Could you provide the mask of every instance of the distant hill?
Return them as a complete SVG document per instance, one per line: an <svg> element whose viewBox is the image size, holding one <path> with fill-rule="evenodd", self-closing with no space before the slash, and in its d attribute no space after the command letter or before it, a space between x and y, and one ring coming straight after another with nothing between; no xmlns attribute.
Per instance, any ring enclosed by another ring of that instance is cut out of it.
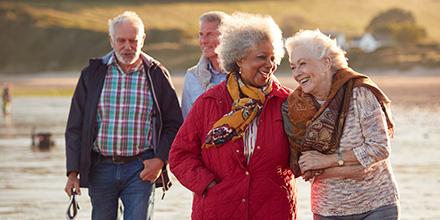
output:
<svg viewBox="0 0 440 220"><path fill-rule="evenodd" d="M134 10L143 18L147 31L147 41L144 49L159 60L173 72L181 72L196 63L200 54L197 42L198 20L199 15L208 10L222 10L229 13L237 11L266 14L273 16L283 30L286 37L299 29L314 28L343 32L349 35L358 35L362 33L369 22L378 12L394 7L400 7L413 12L419 25L426 27L428 37L432 40L440 39L440 1L426 0L414 1L410 0L394 1L384 1L380 0L360 1L345 0L331 1L305 0L285 1L176 1L142 0L120 1L84 0L46 0L32 1L28 0L14 1L2 0L0 4L0 73L24 73L48 71L79 71L87 62L90 57L100 56L111 49L107 40L107 20L125 10ZM356 61L359 57L366 58L359 55L350 59L359 67L365 63ZM281 68L287 70L287 59L284 59ZM376 62L370 62L373 66Z"/></svg>

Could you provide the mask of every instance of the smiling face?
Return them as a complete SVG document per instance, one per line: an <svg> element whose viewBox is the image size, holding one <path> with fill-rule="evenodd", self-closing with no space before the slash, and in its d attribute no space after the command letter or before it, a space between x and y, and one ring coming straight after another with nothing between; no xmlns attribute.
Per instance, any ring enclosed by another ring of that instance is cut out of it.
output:
<svg viewBox="0 0 440 220"><path fill-rule="evenodd" d="M124 23L116 24L115 29L114 36L110 38L110 43L115 52L117 58L119 62L125 65L133 65L138 59L140 55L142 46L143 46L145 35L138 35L138 30L135 24L128 22L122 22Z"/></svg>
<svg viewBox="0 0 440 220"><path fill-rule="evenodd" d="M219 44L219 39L220 33L218 30L218 26L219 26L218 22L202 22L200 26L199 37L199 43L203 56L209 59L217 58L217 54L215 53L215 49Z"/></svg>
<svg viewBox="0 0 440 220"><path fill-rule="evenodd" d="M325 100L330 90L332 78L331 65L330 59L325 57L319 60L311 51L304 47L298 46L292 50L292 52L290 55L290 64L292 72L293 78L297 81L304 92L312 95L316 98L320 100Z"/></svg>
<svg viewBox="0 0 440 220"><path fill-rule="evenodd" d="M255 49L250 50L246 57L242 58L237 64L240 68L240 73L241 78L245 84L259 88L265 86L269 81L272 75L275 71L277 67L275 62L274 49L270 41L264 41L256 45Z"/></svg>

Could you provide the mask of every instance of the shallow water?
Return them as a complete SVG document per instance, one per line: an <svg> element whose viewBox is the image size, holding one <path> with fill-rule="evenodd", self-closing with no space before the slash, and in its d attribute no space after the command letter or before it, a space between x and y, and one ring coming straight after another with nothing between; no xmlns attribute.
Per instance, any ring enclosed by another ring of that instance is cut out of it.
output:
<svg viewBox="0 0 440 220"><path fill-rule="evenodd" d="M0 119L0 219L64 219L65 211L68 204L68 199L63 190L66 179L65 174L64 143L63 135L70 102L70 98L16 97L12 105L12 117ZM440 162L438 158L440 151L440 109L427 109L411 107L395 106L393 110L397 127L396 136L392 143L393 150L391 159L399 186L401 198L402 219L440 219L440 212L438 208L440 181ZM190 219L192 194L174 180L174 185L166 195L164 200L160 200L161 190L156 190L155 211L155 219L167 220L184 219ZM37 132L52 132L55 137L56 147L48 152L37 152L32 150L30 146L30 133L33 126ZM309 193L309 184L298 179L298 219L311 219ZM82 190L83 195L79 197L80 206L79 219L90 219L90 205L86 190Z"/></svg>

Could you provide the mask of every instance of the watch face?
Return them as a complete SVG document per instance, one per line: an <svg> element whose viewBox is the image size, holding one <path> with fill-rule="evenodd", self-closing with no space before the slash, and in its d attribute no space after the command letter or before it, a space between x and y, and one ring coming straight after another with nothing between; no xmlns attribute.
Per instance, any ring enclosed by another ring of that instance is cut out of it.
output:
<svg viewBox="0 0 440 220"><path fill-rule="evenodd" d="M339 166L343 166L344 165L344 161L343 160L339 160L337 161Z"/></svg>

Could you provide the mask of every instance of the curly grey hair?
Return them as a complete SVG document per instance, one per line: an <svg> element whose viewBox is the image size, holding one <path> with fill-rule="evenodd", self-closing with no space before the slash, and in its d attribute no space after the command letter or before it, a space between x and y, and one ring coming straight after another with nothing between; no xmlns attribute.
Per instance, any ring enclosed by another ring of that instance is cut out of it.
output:
<svg viewBox="0 0 440 220"><path fill-rule="evenodd" d="M110 37L114 40L115 34L115 28L116 26L125 22L132 22L137 27L138 37L143 37L143 35L145 35L144 29L144 25L141 19L135 12L131 11L126 11L121 14L113 18L108 20L109 32Z"/></svg>
<svg viewBox="0 0 440 220"><path fill-rule="evenodd" d="M288 38L285 43L286 48L290 57L295 52L295 48L301 47L311 51L314 56L318 59L325 57L331 58L332 66L332 70L337 70L348 67L347 59L345 55L347 53L337 45L336 41L325 35L318 29L314 30L301 30L293 36Z"/></svg>
<svg viewBox="0 0 440 220"><path fill-rule="evenodd" d="M238 72L239 68L237 65L237 61L247 56L251 50L255 48L257 44L265 41L269 41L272 43L274 50L275 61L278 66L284 54L284 51L282 37L282 33L279 27L270 16L266 16L255 14L249 14L240 12L236 12L224 20L222 24L219 28L220 34L220 43L216 49L216 52L219 56L220 63L223 69L228 72Z"/></svg>

